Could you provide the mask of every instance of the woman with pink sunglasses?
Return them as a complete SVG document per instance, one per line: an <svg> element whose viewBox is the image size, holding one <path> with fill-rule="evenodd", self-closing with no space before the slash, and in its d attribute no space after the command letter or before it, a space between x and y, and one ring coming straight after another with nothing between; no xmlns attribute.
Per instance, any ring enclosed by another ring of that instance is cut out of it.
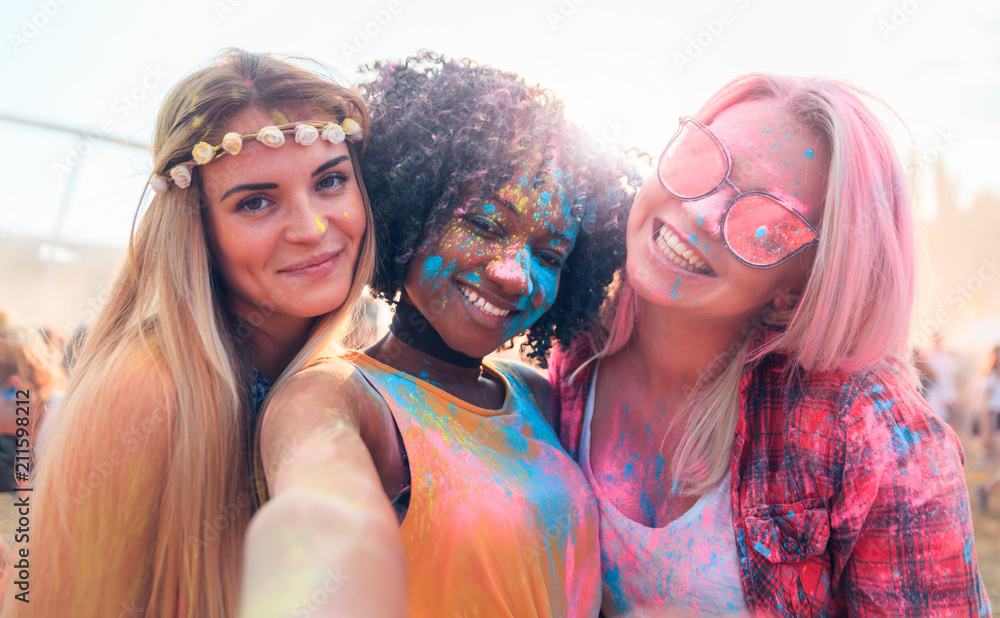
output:
<svg viewBox="0 0 1000 618"><path fill-rule="evenodd" d="M628 222L627 263L603 327L554 356L550 364L563 444L580 464L600 503L604 615L989 615L990 605L977 567L961 446L952 431L932 413L917 391L907 338L914 293L914 235L911 208L901 164L881 124L863 101L869 95L837 82L748 74L727 84L692 117L684 118L637 198Z"/></svg>

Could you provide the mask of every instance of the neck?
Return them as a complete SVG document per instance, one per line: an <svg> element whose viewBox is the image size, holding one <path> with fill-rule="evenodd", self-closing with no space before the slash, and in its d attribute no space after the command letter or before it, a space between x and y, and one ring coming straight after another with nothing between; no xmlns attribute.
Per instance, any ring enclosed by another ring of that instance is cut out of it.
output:
<svg viewBox="0 0 1000 618"><path fill-rule="evenodd" d="M418 309L403 298L397 305L389 331L398 339L426 355L451 365L471 369L481 367L482 359L468 356L451 348Z"/></svg>
<svg viewBox="0 0 1000 618"><path fill-rule="evenodd" d="M246 329L250 329L251 351L251 358L254 368L272 384L280 375L304 344L308 334L315 322L315 318L286 318L266 320L260 327L254 327L248 322L241 319L237 335L246 333Z"/></svg>
<svg viewBox="0 0 1000 618"><path fill-rule="evenodd" d="M674 393L676 399L683 399L691 393L703 375L716 373L722 362L728 362L744 334L747 320L722 321L712 318L699 318L662 309L639 299L637 335L630 345L620 353L632 368L637 379L665 394Z"/></svg>
<svg viewBox="0 0 1000 618"><path fill-rule="evenodd" d="M482 359L467 356L449 347L419 311L405 300L398 303L389 333L365 351L371 357L393 368L439 385L451 385L477 387L482 373Z"/></svg>

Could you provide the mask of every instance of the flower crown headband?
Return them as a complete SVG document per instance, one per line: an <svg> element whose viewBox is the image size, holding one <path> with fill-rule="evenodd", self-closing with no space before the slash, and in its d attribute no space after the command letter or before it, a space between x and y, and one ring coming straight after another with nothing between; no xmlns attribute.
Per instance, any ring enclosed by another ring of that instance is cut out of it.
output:
<svg viewBox="0 0 1000 618"><path fill-rule="evenodd" d="M151 186L158 194L168 190L171 180L179 189L185 189L190 185L192 177L191 172L192 168L206 164L219 157L238 154L242 148L244 140L254 139L271 148L277 148L285 143L285 133L294 134L295 142L302 145L309 145L319 138L335 144L345 140L358 141L362 139L363 133L361 126L353 119L347 118L340 124L329 122L312 121L291 123L277 126L267 126L252 134L244 135L234 132L226 133L221 144L213 146L203 141L196 144L192 150L192 159L171 168L168 176L154 175L150 181Z"/></svg>

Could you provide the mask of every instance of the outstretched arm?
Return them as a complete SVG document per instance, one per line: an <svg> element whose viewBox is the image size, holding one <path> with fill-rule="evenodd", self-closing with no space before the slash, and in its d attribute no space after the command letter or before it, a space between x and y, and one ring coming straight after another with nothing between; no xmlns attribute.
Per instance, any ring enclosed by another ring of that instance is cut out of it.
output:
<svg viewBox="0 0 1000 618"><path fill-rule="evenodd" d="M245 565L241 601L242 618L307 615L314 616L388 617L405 615L405 563L397 519L386 496L368 448L362 439L365 407L372 400L363 381L347 363L333 362L301 372L278 387L264 415L260 447L270 498L251 522L246 539Z"/></svg>

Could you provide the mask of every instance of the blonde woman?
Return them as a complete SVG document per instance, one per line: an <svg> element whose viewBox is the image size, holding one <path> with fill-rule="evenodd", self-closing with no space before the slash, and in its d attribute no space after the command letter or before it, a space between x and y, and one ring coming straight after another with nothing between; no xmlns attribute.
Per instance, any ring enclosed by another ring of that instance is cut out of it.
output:
<svg viewBox="0 0 1000 618"><path fill-rule="evenodd" d="M902 167L879 120L864 104L865 95L839 82L749 74L727 84L692 117L684 117L638 197L629 216L625 275L608 324L550 362L565 447L576 457L596 496L600 512L605 616L687 615L836 616L989 615L989 602L977 567L960 444L951 429L933 414L918 392L906 342L914 288L913 221Z"/></svg>
<svg viewBox="0 0 1000 618"><path fill-rule="evenodd" d="M30 577L24 584L16 571L4 605L4 615L98 617L129 615L202 618L236 616L243 536L252 509L248 440L252 426L250 395L302 366L338 337L373 268L371 215L358 168L368 124L365 104L355 93L318 74L274 57L230 49L209 65L188 75L170 91L158 115L153 143L155 197L139 221L110 298L89 335L34 482L29 534Z"/></svg>

